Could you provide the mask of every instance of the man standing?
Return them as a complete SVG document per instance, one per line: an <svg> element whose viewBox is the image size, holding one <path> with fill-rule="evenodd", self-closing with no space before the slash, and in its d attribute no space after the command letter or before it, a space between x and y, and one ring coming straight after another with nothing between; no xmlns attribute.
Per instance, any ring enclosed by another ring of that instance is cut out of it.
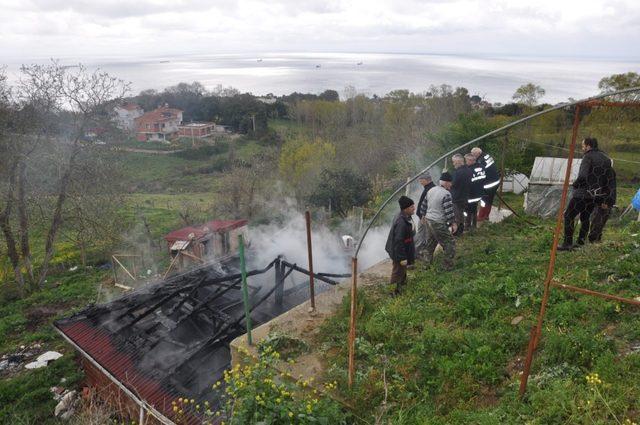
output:
<svg viewBox="0 0 640 425"><path fill-rule="evenodd" d="M471 229L476 227L477 223L477 207L484 193L484 184L486 177L483 166L476 161L476 158L473 154L469 153L464 156L466 164L471 170L472 173L471 178L471 187L469 197L467 201L465 223L465 228Z"/></svg>
<svg viewBox="0 0 640 425"><path fill-rule="evenodd" d="M483 185L484 193L480 202L481 207L479 211L477 220L480 222L487 220L491 211L492 204L500 182L500 174L492 156L487 153L483 154L482 148L474 147L471 151L477 162L483 167L486 177Z"/></svg>
<svg viewBox="0 0 640 425"><path fill-rule="evenodd" d="M407 266L413 264L415 260L415 254L413 222L411 218L415 211L415 205L412 199L405 196L401 196L398 201L400 206L400 212L395 218L390 230L386 244L385 249L392 260L392 270L390 283L396 285L395 294L399 294L401 286L406 285L407 273Z"/></svg>
<svg viewBox="0 0 640 425"><path fill-rule="evenodd" d="M457 228L456 232L454 232L454 236L458 236L462 235L464 230L465 214L467 203L471 190L471 184L472 170L466 166L464 156L460 154L456 154L452 156L452 163L455 169L451 188L450 192L451 194Z"/></svg>
<svg viewBox="0 0 640 425"><path fill-rule="evenodd" d="M428 201L428 208L425 216L428 235L427 234L426 255L426 265L429 266L433 261L433 255L438 243L442 246L444 251L443 268L446 270L452 270L455 253L455 241L452 235L457 229L451 196L449 191L452 186L452 177L446 170L440 177L440 185L431 189L427 195Z"/></svg>
<svg viewBox="0 0 640 425"><path fill-rule="evenodd" d="M588 236L589 242L594 243L600 242L601 240L603 230L610 215L612 209L616 203L617 197L617 189L616 174L614 169L610 168L609 172L608 183L609 194L603 199L597 199L596 204L592 218L590 231Z"/></svg>
<svg viewBox="0 0 640 425"><path fill-rule="evenodd" d="M422 249L426 241L426 231L423 219L427 209L427 203L426 194L435 185L432 181L430 173L426 172L417 179L419 183L423 188L416 210L416 214L419 219L418 229L415 240L416 251Z"/></svg>
<svg viewBox="0 0 640 425"><path fill-rule="evenodd" d="M564 213L564 242L557 250L565 251L573 249L574 220L579 214L581 225L576 245L583 245L586 237L589 232L589 220L597 200L605 199L610 196L609 181L611 174L611 160L602 152L598 148L597 138L585 138L582 143L583 156L578 175L573 184L573 193Z"/></svg>

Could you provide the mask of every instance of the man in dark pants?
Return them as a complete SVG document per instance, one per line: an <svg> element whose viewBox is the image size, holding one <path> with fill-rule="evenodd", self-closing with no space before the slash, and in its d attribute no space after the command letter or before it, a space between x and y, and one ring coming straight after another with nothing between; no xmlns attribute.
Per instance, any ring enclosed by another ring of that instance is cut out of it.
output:
<svg viewBox="0 0 640 425"><path fill-rule="evenodd" d="M471 190L471 184L472 170L466 166L464 156L460 154L456 154L452 156L452 163L455 169L453 176L452 185L450 191L452 199L457 230L454 232L454 236L462 236L464 229L465 215L465 211L467 207L467 203Z"/></svg>
<svg viewBox="0 0 640 425"><path fill-rule="evenodd" d="M406 284L407 276L407 266L412 265L415 260L415 249L413 237L414 233L413 226L413 222L411 218L415 211L415 205L412 199L402 195L399 200L400 212L395 218L389 233L385 248L393 263L390 283L396 285L395 294L399 294L402 286Z"/></svg>
<svg viewBox="0 0 640 425"><path fill-rule="evenodd" d="M477 227L477 208L478 204L481 200L484 193L484 185L486 177L484 167L476 161L475 155L469 153L464 156L466 164L472 171L471 180L471 187L469 197L467 201L465 223L465 228L472 229Z"/></svg>
<svg viewBox="0 0 640 425"><path fill-rule="evenodd" d="M423 219L427 210L427 202L426 195L430 189L436 185L432 181L430 173L426 172L419 177L418 181L423 188L416 210L416 214L420 220L419 222L417 234L415 240L416 249L419 250L424 247L426 240L426 227Z"/></svg>
<svg viewBox="0 0 640 425"><path fill-rule="evenodd" d="M447 172L443 172L440 178L440 185L431 189L427 195L428 199L428 209L425 216L428 235L426 247L426 258L425 262L427 267L432 264L434 251L438 244L442 246L444 251L443 268L448 271L453 269L453 265L455 254L455 241L452 235L456 230L455 218L450 191L452 184L452 176Z"/></svg>
<svg viewBox="0 0 640 425"><path fill-rule="evenodd" d="M609 178L608 176L609 188L609 194L603 201L596 200L596 205L591 220L591 226L588 238L590 243L596 243L601 241L603 229L610 215L612 209L616 203L617 197L617 186L615 169L611 168Z"/></svg>
<svg viewBox="0 0 640 425"><path fill-rule="evenodd" d="M493 157L487 153L483 153L482 149L478 147L474 147L471 152L476 158L477 162L483 166L486 178L483 185L484 193L480 202L481 207L478 214L478 221L481 222L488 219L491 211L492 204L500 182L500 173Z"/></svg>
<svg viewBox="0 0 640 425"><path fill-rule="evenodd" d="M576 216L580 216L581 225L577 241L577 246L584 245L585 239L589 231L589 220L597 199L606 199L609 195L609 184L608 179L611 174L611 159L598 149L597 138L585 138L582 143L583 156L578 175L573 184L573 195L564 213L564 242L557 250L565 251L573 249L574 220Z"/></svg>

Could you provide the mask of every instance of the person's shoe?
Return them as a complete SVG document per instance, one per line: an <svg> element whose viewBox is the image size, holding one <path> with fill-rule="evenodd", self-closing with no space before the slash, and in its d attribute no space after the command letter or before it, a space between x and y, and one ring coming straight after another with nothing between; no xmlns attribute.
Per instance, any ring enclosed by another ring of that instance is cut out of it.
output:
<svg viewBox="0 0 640 425"><path fill-rule="evenodd" d="M585 241L579 239L574 246L574 248L581 248L585 245Z"/></svg>
<svg viewBox="0 0 640 425"><path fill-rule="evenodd" d="M573 250L574 246L572 244L568 244L564 243L563 244L558 246L557 249L559 251L569 251Z"/></svg>

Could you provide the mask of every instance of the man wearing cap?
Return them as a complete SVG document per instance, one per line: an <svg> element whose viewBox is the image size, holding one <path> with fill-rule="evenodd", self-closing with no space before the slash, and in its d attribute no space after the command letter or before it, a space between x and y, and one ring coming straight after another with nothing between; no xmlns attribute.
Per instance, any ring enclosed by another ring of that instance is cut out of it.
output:
<svg viewBox="0 0 640 425"><path fill-rule="evenodd" d="M415 260L414 231L411 217L414 213L416 208L413 200L405 196L401 196L398 201L400 206L400 212L395 218L390 230L386 244L385 249L392 260L392 270L390 284L396 284L395 293L399 294L401 286L406 285L407 275L407 266L413 264Z"/></svg>
<svg viewBox="0 0 640 425"><path fill-rule="evenodd" d="M433 261L433 255L438 244L442 246L444 251L443 268L447 270L453 270L453 262L455 255L455 241L452 234L456 232L457 228L450 191L453 179L451 175L446 171L441 174L439 185L431 189L427 195L428 208L425 216L426 220L427 233L426 254L426 266L430 266Z"/></svg>
<svg viewBox="0 0 640 425"><path fill-rule="evenodd" d="M427 202L426 195L430 189L436 185L432 181L430 173L426 172L419 176L418 181L423 188L416 210L416 214L420 220L416 237L415 244L417 249L423 248L426 241L426 228L424 218L427 208Z"/></svg>

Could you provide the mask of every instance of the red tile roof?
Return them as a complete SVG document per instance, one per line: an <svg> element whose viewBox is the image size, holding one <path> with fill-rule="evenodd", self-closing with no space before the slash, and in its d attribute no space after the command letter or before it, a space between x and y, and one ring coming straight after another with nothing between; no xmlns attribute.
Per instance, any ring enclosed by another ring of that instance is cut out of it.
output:
<svg viewBox="0 0 640 425"><path fill-rule="evenodd" d="M152 123L157 123L175 120L179 120L179 116L183 111L178 109L165 107L161 107L146 113L139 117L134 120L139 127L141 124Z"/></svg>
<svg viewBox="0 0 640 425"><path fill-rule="evenodd" d="M106 369L119 381L157 410L169 418L173 416L171 402L179 397L178 393L171 394L156 380L137 371L135 357L137 353L131 350L123 349L122 345L119 349L109 333L102 329L92 326L85 321L61 324L57 327L87 354Z"/></svg>
<svg viewBox="0 0 640 425"><path fill-rule="evenodd" d="M139 109L142 110L142 108L138 105L134 103L130 103L128 102L119 106L120 108L125 109L131 111Z"/></svg>
<svg viewBox="0 0 640 425"><path fill-rule="evenodd" d="M169 242L173 242L177 240L189 240L189 235L193 234L196 239L200 239L210 232L224 233L224 232L244 226L248 223L248 220L215 220L196 226L190 226L170 232L164 238Z"/></svg>

